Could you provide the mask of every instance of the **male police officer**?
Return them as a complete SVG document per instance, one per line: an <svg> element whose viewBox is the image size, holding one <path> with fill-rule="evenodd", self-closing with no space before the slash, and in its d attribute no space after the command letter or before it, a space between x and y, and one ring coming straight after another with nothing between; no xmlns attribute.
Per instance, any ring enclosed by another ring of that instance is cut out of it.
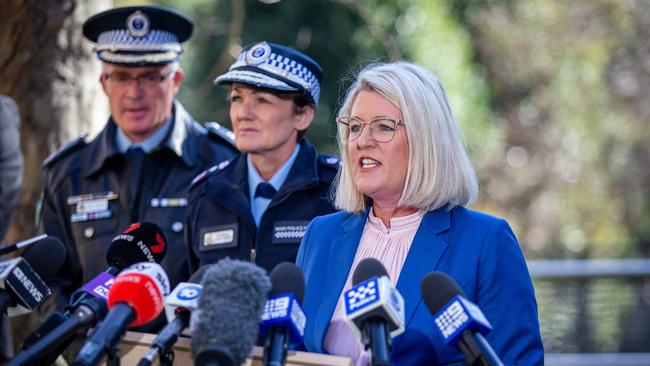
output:
<svg viewBox="0 0 650 366"><path fill-rule="evenodd" d="M320 92L320 83L323 75L321 67L309 57L291 48L264 42L246 47L227 73L217 78L214 83L230 85L230 117L236 137L237 146L242 153L230 162L225 161L196 179L190 191L187 228L191 269L195 270L200 265L215 262L226 256L250 260L269 271L281 261L293 261L307 225L313 217L334 212L333 207L328 199L328 194L339 165L339 158L319 154L304 136L313 119Z"/></svg>
<svg viewBox="0 0 650 366"><path fill-rule="evenodd" d="M111 115L106 126L94 140L88 141L82 138L63 147L44 162L44 186L42 210L42 224L45 232L64 241L68 247L68 259L61 276L68 281L64 293L74 289L106 268L106 251L113 237L134 222L152 222L160 226L167 240L168 251L162 263L173 285L188 276L183 236L188 190L192 178L207 167L231 157L236 153L230 132L215 124L208 124L207 130L195 121L175 98L184 75L179 66L181 43L190 37L194 26L189 18L175 11L163 8L139 6L112 9L93 16L83 26L84 36L96 43L95 50L104 67L99 80L110 104Z"/></svg>

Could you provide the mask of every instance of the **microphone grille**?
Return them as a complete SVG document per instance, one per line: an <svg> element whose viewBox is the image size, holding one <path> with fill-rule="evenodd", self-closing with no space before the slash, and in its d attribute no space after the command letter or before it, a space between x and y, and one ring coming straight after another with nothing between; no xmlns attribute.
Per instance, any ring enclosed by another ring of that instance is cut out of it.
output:
<svg viewBox="0 0 650 366"><path fill-rule="evenodd" d="M58 239L52 236L48 236L26 248L22 256L30 265L35 272L46 282L50 282L54 280L54 276L61 268L66 260L67 250L63 243Z"/></svg>
<svg viewBox="0 0 650 366"><path fill-rule="evenodd" d="M424 301L431 314L435 314L453 298L458 295L465 296L463 291L453 279L445 273L439 272L431 272L425 276L421 283L421 292Z"/></svg>
<svg viewBox="0 0 650 366"><path fill-rule="evenodd" d="M352 283L355 286L360 283L373 277L379 277L384 276L389 277L387 272L385 268L381 262L374 258L366 258L361 261L357 266L353 274L353 278Z"/></svg>
<svg viewBox="0 0 650 366"><path fill-rule="evenodd" d="M192 354L195 359L205 350L217 345L224 346L231 352L236 365L243 364L250 353L257 336L262 312L271 284L266 272L252 263L226 258L209 267L204 274L202 282L202 292L199 300L196 326L192 335Z"/></svg>
<svg viewBox="0 0 650 366"><path fill-rule="evenodd" d="M270 275L272 286L269 296L273 296L285 293L292 293L297 297L300 304L302 304L305 290L305 285L304 276L301 270L294 264L290 262L284 262L275 266Z"/></svg>
<svg viewBox="0 0 650 366"><path fill-rule="evenodd" d="M142 223L133 223L119 235L112 240L107 252L107 261L110 266L117 266L121 268L125 268L133 264L142 262L159 263L164 259L167 248L165 237L160 227L153 223L144 222Z"/></svg>

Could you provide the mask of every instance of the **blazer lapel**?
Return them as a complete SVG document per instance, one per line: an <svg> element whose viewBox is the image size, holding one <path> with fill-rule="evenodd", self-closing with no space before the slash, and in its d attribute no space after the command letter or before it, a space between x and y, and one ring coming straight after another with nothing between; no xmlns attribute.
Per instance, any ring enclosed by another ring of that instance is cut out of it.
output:
<svg viewBox="0 0 650 366"><path fill-rule="evenodd" d="M447 230L450 226L450 212L443 208L425 214L413 240L398 280L396 288L405 300L405 327L407 329L416 309L422 300L420 289L421 282L425 275L436 268L441 257L446 250L448 243L437 235ZM398 347L402 338L402 334L394 339L394 350Z"/></svg>
<svg viewBox="0 0 650 366"><path fill-rule="evenodd" d="M325 284L323 288L323 302L315 322L316 325L314 329L315 335L314 339L321 340L320 344L317 345L319 352L323 352L322 345L322 341L336 306L340 295L347 278L357 250L366 220L366 215L360 214L354 214L341 224L344 234L337 237L332 241L325 276Z"/></svg>

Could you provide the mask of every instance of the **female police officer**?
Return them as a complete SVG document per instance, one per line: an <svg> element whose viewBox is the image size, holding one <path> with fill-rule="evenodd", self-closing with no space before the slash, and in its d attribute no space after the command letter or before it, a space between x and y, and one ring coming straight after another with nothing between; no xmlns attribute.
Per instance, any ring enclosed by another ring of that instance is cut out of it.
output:
<svg viewBox="0 0 650 366"><path fill-rule="evenodd" d="M229 84L230 116L240 154L232 160L223 162L196 178L190 190L186 231L190 266L193 271L201 265L215 262L224 257L248 259L269 271L280 262L294 260L301 240L307 225L313 217L334 212L333 207L327 197L339 164L339 158L319 154L304 136L313 119L318 101L323 72L318 63L298 51L272 43L260 42L246 47L227 73L216 78L215 84Z"/></svg>

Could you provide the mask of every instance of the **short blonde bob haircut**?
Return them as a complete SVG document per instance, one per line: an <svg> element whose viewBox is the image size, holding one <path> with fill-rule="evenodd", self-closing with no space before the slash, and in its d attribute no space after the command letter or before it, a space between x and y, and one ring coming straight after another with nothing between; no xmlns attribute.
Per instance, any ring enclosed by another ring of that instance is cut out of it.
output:
<svg viewBox="0 0 650 366"><path fill-rule="evenodd" d="M371 64L362 69L347 92L337 116L349 116L356 97L360 91L370 91L378 93L398 107L401 111L407 135L408 147L408 166L406 179L398 207L412 207L429 211L445 206L449 209L470 204L475 200L478 194L478 185L475 171L468 155L459 126L452 113L443 87L434 74L421 66L408 62L401 61L392 63ZM350 212L363 212L368 204L372 205L372 200L357 189L352 174L352 164L348 152L347 132L346 127L338 125L338 139L342 165L337 177L334 204L339 209Z"/></svg>

